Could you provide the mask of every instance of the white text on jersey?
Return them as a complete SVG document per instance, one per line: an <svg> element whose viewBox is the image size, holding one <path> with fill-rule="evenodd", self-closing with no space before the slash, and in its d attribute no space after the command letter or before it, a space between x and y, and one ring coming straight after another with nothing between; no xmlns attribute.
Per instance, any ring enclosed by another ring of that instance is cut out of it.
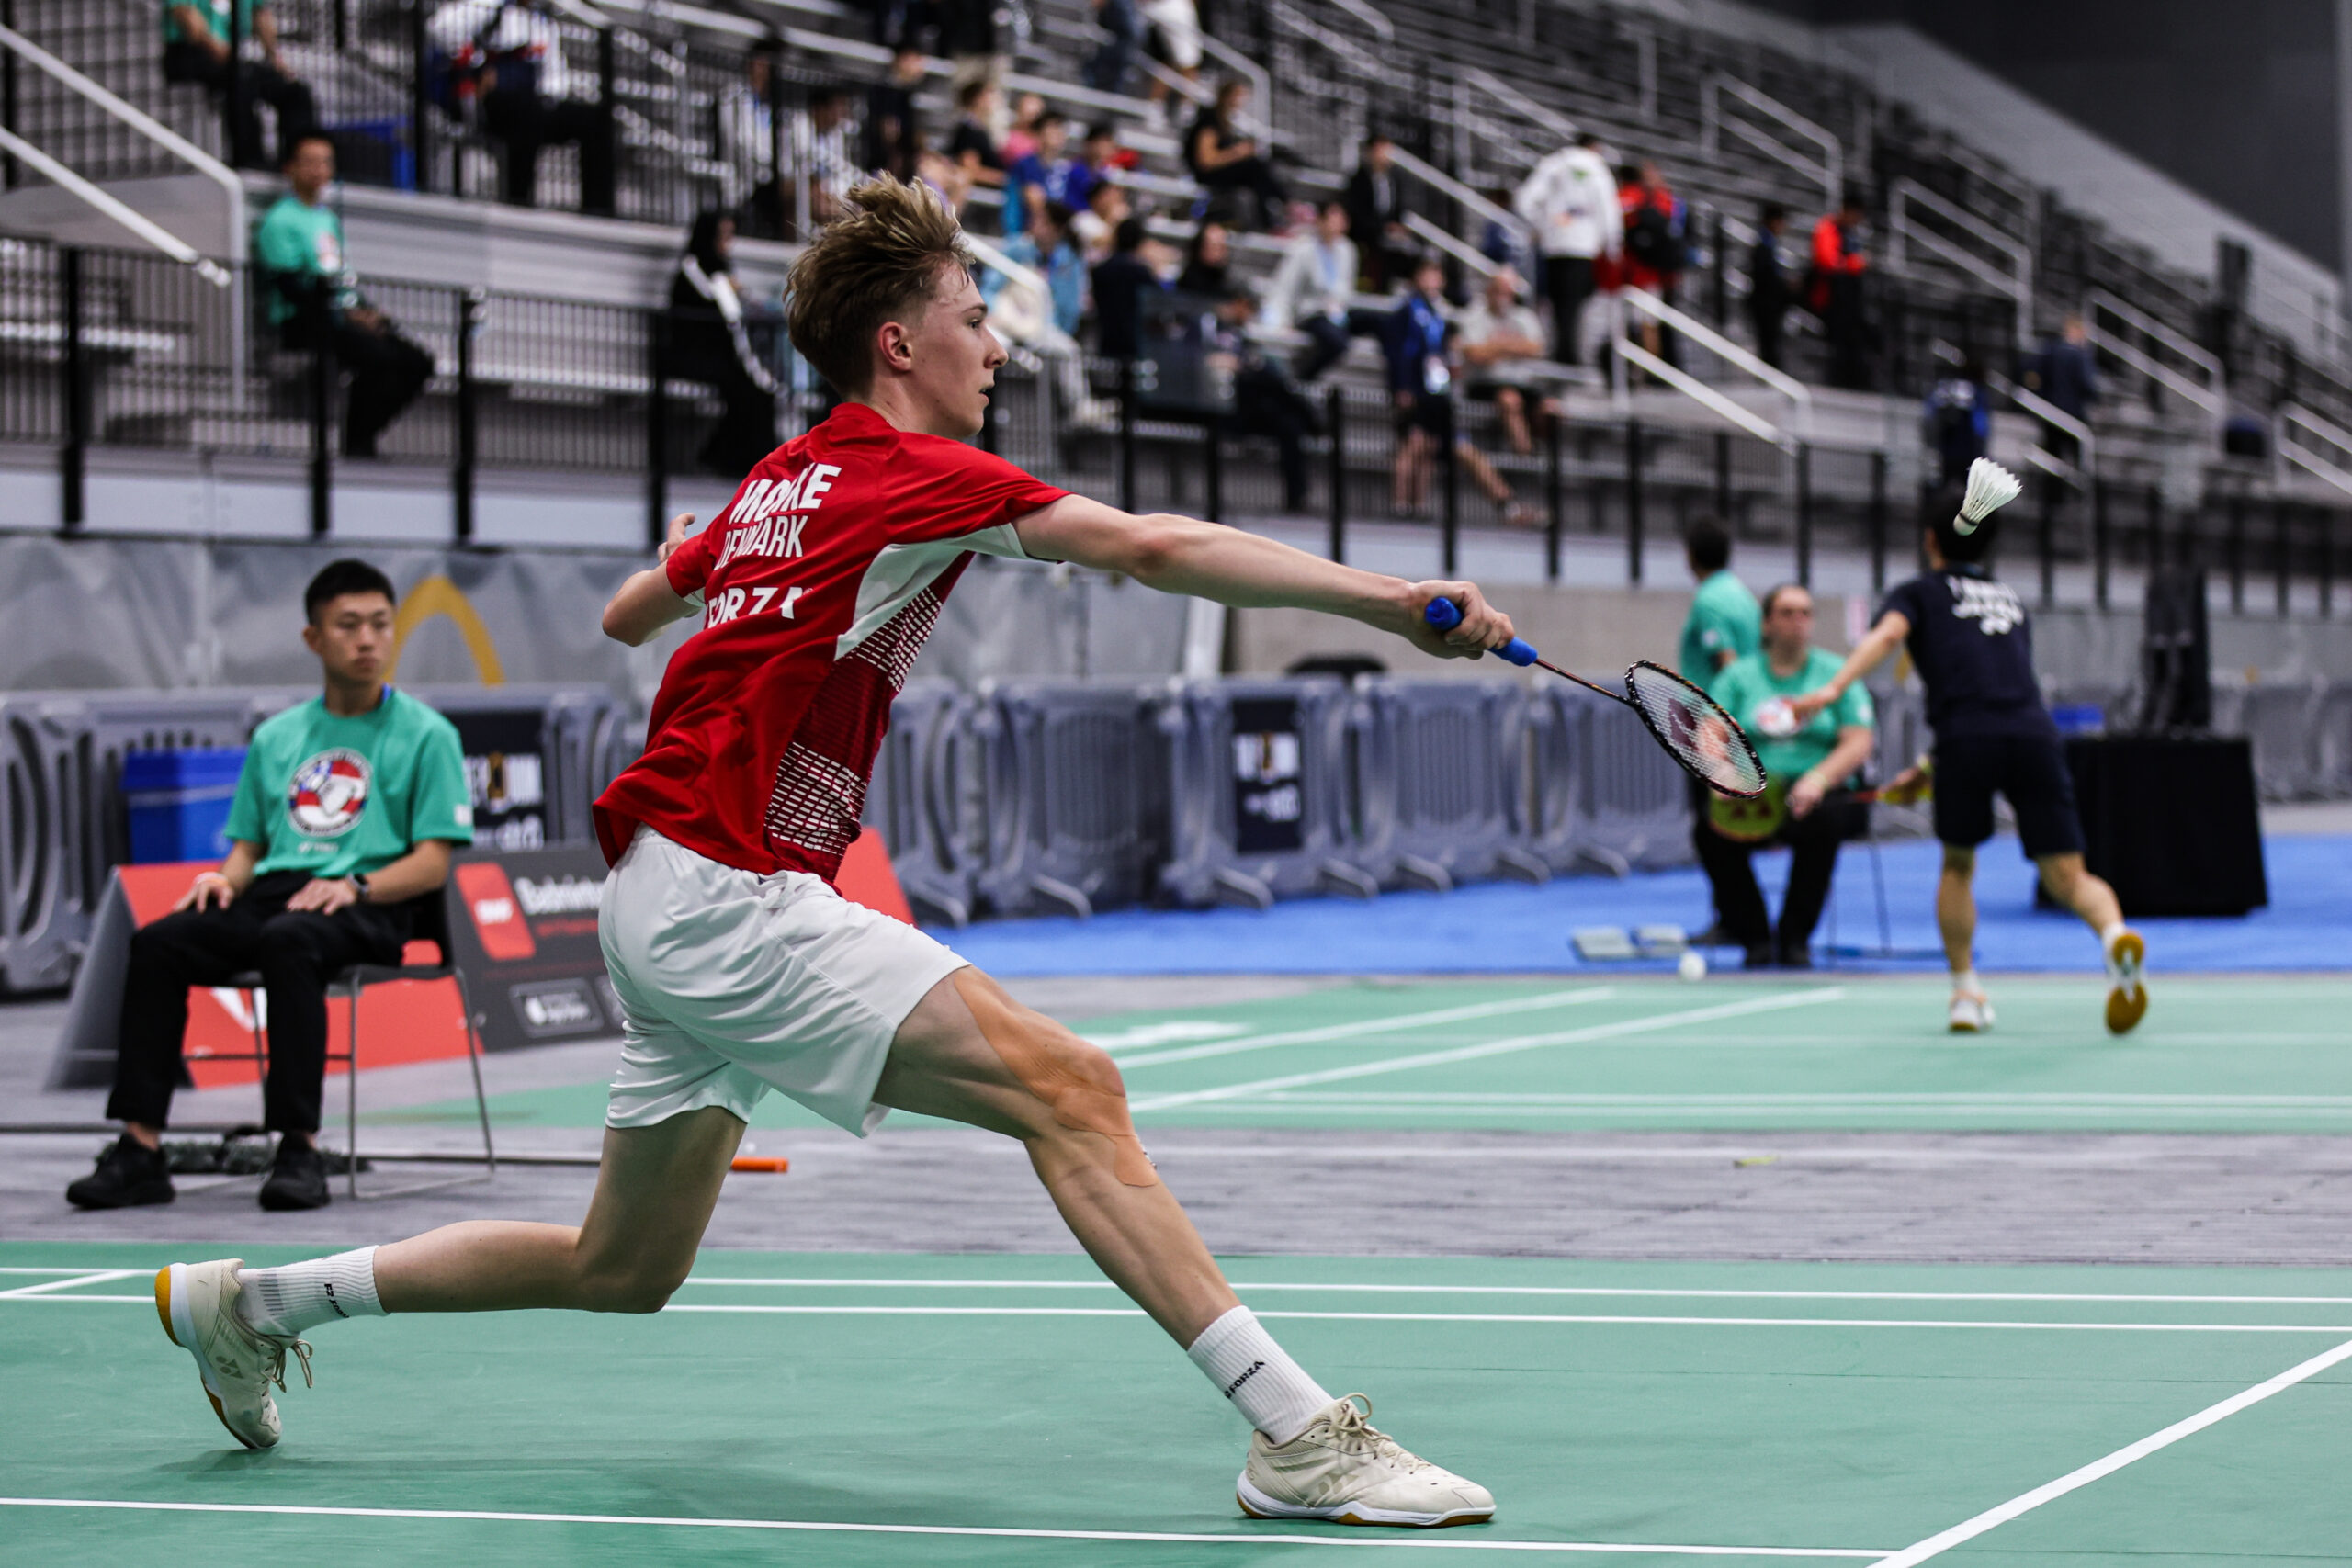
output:
<svg viewBox="0 0 2352 1568"><path fill-rule="evenodd" d="M814 464L787 480L757 479L752 482L729 510L733 525L716 566L721 567L741 557L796 557L803 554L802 535L808 513L819 508L841 470L833 464Z"/></svg>
<svg viewBox="0 0 2352 1568"><path fill-rule="evenodd" d="M767 613L773 603L778 615L787 619L796 618L797 603L805 591L802 587L777 588L763 586L747 589L739 587L715 592L707 601L705 611L705 627L727 624L747 614L755 616Z"/></svg>

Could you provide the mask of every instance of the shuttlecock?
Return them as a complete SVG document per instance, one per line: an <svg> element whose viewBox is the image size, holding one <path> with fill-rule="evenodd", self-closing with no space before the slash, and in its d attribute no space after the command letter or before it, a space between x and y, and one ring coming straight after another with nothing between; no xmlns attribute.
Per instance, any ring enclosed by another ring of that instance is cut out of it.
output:
<svg viewBox="0 0 2352 1568"><path fill-rule="evenodd" d="M1786 739L1796 735L1801 727L1792 705L1786 699L1775 697L1758 705L1754 716L1757 728L1770 739Z"/></svg>
<svg viewBox="0 0 2352 1568"><path fill-rule="evenodd" d="M1708 971L1707 963L1703 955L1695 950L1686 950L1679 958L1677 968L1679 976L1685 981L1698 981L1704 978Z"/></svg>
<svg viewBox="0 0 2352 1568"><path fill-rule="evenodd" d="M1979 457L1971 462L1965 494L1954 528L1962 535L1971 534L1990 514L2018 497L2023 486L2015 475L1988 458Z"/></svg>

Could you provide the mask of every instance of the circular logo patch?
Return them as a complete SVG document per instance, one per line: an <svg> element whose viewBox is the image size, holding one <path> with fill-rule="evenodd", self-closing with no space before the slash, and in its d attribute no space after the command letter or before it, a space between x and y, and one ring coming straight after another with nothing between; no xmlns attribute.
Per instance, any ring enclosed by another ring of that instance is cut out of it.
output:
<svg viewBox="0 0 2352 1568"><path fill-rule="evenodd" d="M359 821L368 797L371 772L367 757L348 749L333 749L314 755L297 767L288 796L288 816L297 831L312 838L334 838L345 833Z"/></svg>

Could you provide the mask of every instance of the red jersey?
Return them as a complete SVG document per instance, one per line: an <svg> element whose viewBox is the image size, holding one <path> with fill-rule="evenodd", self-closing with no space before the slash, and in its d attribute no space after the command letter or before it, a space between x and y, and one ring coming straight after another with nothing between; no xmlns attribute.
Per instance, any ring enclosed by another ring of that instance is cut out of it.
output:
<svg viewBox="0 0 2352 1568"><path fill-rule="evenodd" d="M972 552L1026 558L1011 524L1066 495L1006 462L950 438L899 432L871 408L845 402L817 428L777 449L755 468L726 509L669 557L666 575L679 595L703 598L703 626L669 661L653 707L645 751L600 796L594 813L606 861L616 862L641 823L712 861L761 874L796 869L831 880L858 830L865 794L891 704Z"/></svg>

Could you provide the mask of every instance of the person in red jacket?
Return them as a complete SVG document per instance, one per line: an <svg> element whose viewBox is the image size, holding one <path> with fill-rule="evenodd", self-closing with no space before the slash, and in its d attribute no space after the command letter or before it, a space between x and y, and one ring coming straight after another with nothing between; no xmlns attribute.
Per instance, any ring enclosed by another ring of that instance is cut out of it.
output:
<svg viewBox="0 0 2352 1568"><path fill-rule="evenodd" d="M1830 383L1840 388L1868 391L1872 387L1869 332L1862 290L1869 260L1861 245L1865 213L1860 195L1848 191L1838 212L1822 218L1814 230L1808 305L1821 317L1831 351Z"/></svg>
<svg viewBox="0 0 2352 1568"><path fill-rule="evenodd" d="M1672 304L1679 276L1688 259L1687 214L1655 163L1645 159L1632 178L1622 183L1620 193L1623 238L1623 284ZM1672 344L1655 318L1643 313L1628 323L1645 348L1653 354L1673 359Z"/></svg>

